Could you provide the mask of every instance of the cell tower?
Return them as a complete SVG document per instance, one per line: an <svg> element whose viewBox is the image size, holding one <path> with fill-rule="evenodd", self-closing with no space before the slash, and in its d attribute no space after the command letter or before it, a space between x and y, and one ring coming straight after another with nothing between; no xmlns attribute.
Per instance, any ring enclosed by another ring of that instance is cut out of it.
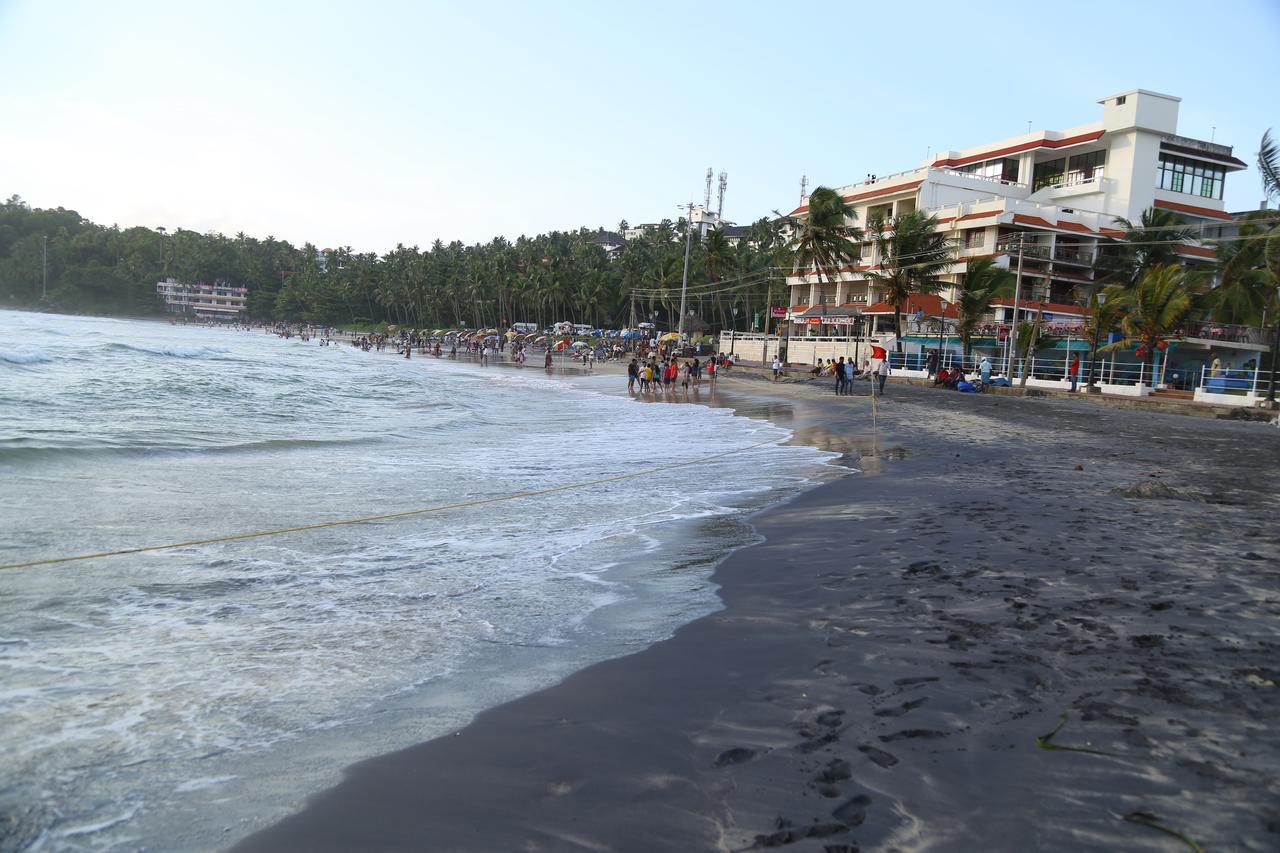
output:
<svg viewBox="0 0 1280 853"><path fill-rule="evenodd" d="M711 187L713 176L713 169L709 166L706 171L705 186L705 197L704 210L709 211L710 207L711 193Z"/></svg>
<svg viewBox="0 0 1280 853"><path fill-rule="evenodd" d="M806 197L807 183L807 176L803 175L800 181L800 204L803 205Z"/></svg>
<svg viewBox="0 0 1280 853"><path fill-rule="evenodd" d="M727 185L727 172L722 171L719 175L718 180L718 194L717 217L717 224L723 221L723 205L724 197Z"/></svg>

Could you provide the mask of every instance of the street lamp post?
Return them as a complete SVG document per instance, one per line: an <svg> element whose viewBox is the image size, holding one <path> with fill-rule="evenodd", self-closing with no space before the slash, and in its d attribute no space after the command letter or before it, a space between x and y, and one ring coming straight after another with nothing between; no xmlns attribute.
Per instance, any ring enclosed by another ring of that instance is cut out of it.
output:
<svg viewBox="0 0 1280 853"><path fill-rule="evenodd" d="M938 349L938 370L942 365L942 359L944 342L943 341L945 329L945 313L950 304L944 299L940 298L940 305Z"/></svg>
<svg viewBox="0 0 1280 853"><path fill-rule="evenodd" d="M1271 353L1271 366L1266 403L1266 407L1272 409L1277 408L1276 389L1277 359L1280 354L1280 311L1278 311L1276 327L1273 331ZM1280 286L1277 286L1277 301L1280 305Z"/></svg>
<svg viewBox="0 0 1280 853"><path fill-rule="evenodd" d="M1093 334L1088 381L1086 385L1086 393L1100 393L1100 386L1095 384L1096 356L1100 338L1101 326L1101 310L1106 301L1106 295L1102 293L1095 294L1094 323L1095 328Z"/></svg>
<svg viewBox="0 0 1280 853"><path fill-rule="evenodd" d="M732 308L733 322L731 328L731 344L730 355L734 354L734 347L736 335L736 320L739 310L736 306Z"/></svg>
<svg viewBox="0 0 1280 853"><path fill-rule="evenodd" d="M680 312L678 320L679 326L677 332L680 336L681 344L684 340L683 334L684 316L686 308L687 289L689 268L692 225L692 215L693 205L691 201L687 206L688 212L686 219L686 239L684 255L682 283Z"/></svg>

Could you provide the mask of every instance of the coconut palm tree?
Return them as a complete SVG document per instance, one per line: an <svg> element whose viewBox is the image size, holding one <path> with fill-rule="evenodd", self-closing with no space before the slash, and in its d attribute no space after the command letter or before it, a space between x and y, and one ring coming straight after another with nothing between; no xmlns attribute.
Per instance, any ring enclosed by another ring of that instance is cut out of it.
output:
<svg viewBox="0 0 1280 853"><path fill-rule="evenodd" d="M934 293L941 287L938 279L955 260L957 240L937 230L936 217L917 210L896 216L889 220L874 220L871 224L870 237L879 258L879 270L867 272L867 277L879 282L883 290L883 299L894 307L895 349L901 353L901 306L913 293Z"/></svg>
<svg viewBox="0 0 1280 853"><path fill-rule="evenodd" d="M1273 211L1258 211L1241 218L1238 238L1219 241L1215 247L1217 257L1212 268L1213 286L1205 290L1196 300L1197 314L1227 323L1252 323L1259 320L1263 310L1271 300L1274 289L1266 268L1266 243L1271 230Z"/></svg>
<svg viewBox="0 0 1280 853"><path fill-rule="evenodd" d="M1007 270L996 266L992 258L982 258L969 261L954 305L957 311L956 327L962 343L962 352L966 357L970 354L973 331L982 316L989 310L992 299L1012 291L1015 276Z"/></svg>
<svg viewBox="0 0 1280 853"><path fill-rule="evenodd" d="M1153 369L1157 351L1166 340L1173 335L1192 309L1192 295L1186 286L1185 271L1179 264L1160 264L1145 271L1133 286L1119 291L1115 300L1124 313L1119 323L1126 338L1099 349L1106 351L1136 345L1145 350L1149 369Z"/></svg>
<svg viewBox="0 0 1280 853"><path fill-rule="evenodd" d="M860 257L861 230L851 224L856 217L855 211L837 192L827 187L818 186L809 197L807 214L801 218L788 218L794 232L788 248L792 254L795 271L815 270L820 282L834 283L834 277L842 266L851 265Z"/></svg>
<svg viewBox="0 0 1280 853"><path fill-rule="evenodd" d="M1257 164L1262 179L1264 192L1268 198L1280 198L1280 147L1272 138L1269 128L1262 137Z"/></svg>
<svg viewBox="0 0 1280 853"><path fill-rule="evenodd" d="M1146 271L1160 265L1174 264L1178 260L1173 248L1179 243L1197 239L1200 235L1181 214L1165 209L1152 207L1144 210L1137 224L1120 216L1115 220L1125 233L1115 244L1108 244L1108 249L1100 257L1097 266L1107 282L1132 287Z"/></svg>

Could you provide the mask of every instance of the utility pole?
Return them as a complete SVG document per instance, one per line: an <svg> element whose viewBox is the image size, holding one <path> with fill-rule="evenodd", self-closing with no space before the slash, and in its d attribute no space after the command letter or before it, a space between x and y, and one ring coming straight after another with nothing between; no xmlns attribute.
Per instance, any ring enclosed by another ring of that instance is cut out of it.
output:
<svg viewBox="0 0 1280 853"><path fill-rule="evenodd" d="M684 343L684 334L683 327L685 320L685 315L687 299L687 289L690 257L691 237L693 225L691 216L694 205L691 200L688 206L688 216L686 220L686 241L684 257L680 312L678 321L677 332L680 336L680 342ZM708 194L709 192L711 172L709 168L708 173Z"/></svg>
<svg viewBox="0 0 1280 853"><path fill-rule="evenodd" d="M1014 356L1017 345L1018 317L1021 286L1023 270L1023 246L1024 232L1018 232L1017 239L1018 261L1015 282L1015 291L1013 309L1013 319L1008 339L1009 343L1008 356L1006 370L1006 376L1012 384Z"/></svg>
<svg viewBox="0 0 1280 853"><path fill-rule="evenodd" d="M42 236L43 244L42 269L42 301L47 300L47 244L48 240L47 235Z"/></svg>

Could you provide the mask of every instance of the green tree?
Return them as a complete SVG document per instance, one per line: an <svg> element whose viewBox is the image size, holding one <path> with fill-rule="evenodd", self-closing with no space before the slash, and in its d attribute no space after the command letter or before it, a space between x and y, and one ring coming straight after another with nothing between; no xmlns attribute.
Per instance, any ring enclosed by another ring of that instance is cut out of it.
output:
<svg viewBox="0 0 1280 853"><path fill-rule="evenodd" d="M940 289L939 277L955 262L957 244L954 239L938 231L936 217L918 210L899 215L889 220L878 219L870 223L870 236L879 259L879 270L869 271L867 277L878 282L883 289L885 301L894 306L895 349L901 353L901 306L913 293L933 293Z"/></svg>
<svg viewBox="0 0 1280 853"><path fill-rule="evenodd" d="M860 242L863 237L861 230L852 224L857 213L835 190L819 185L809 197L807 213L801 218L789 220L794 230L792 239L789 247L795 271L799 272L814 269L820 282L833 283L840 267L854 264L861 255Z"/></svg>
<svg viewBox="0 0 1280 853"><path fill-rule="evenodd" d="M1130 346L1136 344L1145 349L1149 372L1153 369L1158 346L1175 334L1192 309L1192 296L1186 285L1186 272L1179 264L1160 264L1145 271L1133 286L1118 292L1116 298L1117 305L1123 312L1119 322L1125 338L1100 349L1107 351Z"/></svg>
<svg viewBox="0 0 1280 853"><path fill-rule="evenodd" d="M1106 282L1132 287L1145 272L1157 266L1177 263L1176 244L1197 239L1199 235L1196 229L1190 227L1185 217L1167 209L1152 207L1144 210L1137 224L1119 216L1116 221L1125 232L1118 242L1105 245L1097 265Z"/></svg>
<svg viewBox="0 0 1280 853"><path fill-rule="evenodd" d="M972 259L967 264L965 276L959 287L955 306L957 313L957 329L965 356L970 355L973 332L980 319L990 310L991 301L995 298L1012 292L1014 277L1008 270L997 267L991 258Z"/></svg>

